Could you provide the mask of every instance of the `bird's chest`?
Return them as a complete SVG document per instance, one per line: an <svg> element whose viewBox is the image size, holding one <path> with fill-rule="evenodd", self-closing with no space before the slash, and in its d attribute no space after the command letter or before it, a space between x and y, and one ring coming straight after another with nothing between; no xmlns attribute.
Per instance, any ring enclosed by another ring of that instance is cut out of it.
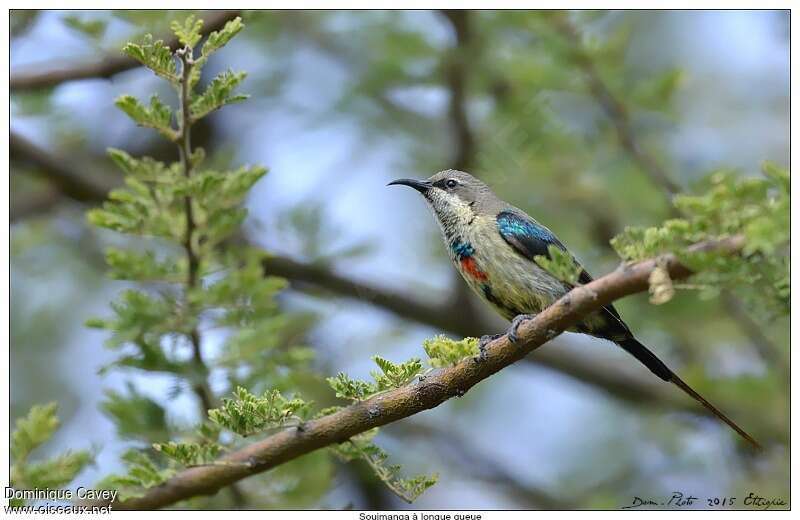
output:
<svg viewBox="0 0 800 520"><path fill-rule="evenodd" d="M456 267L467 283L479 296L490 304L505 318L510 319L519 314L538 313L563 293L563 287L548 280L549 276L536 265L515 252L501 237L493 220L476 219L472 224L450 232L445 237L451 259Z"/></svg>
<svg viewBox="0 0 800 520"><path fill-rule="evenodd" d="M480 289L489 284L490 274L496 275L490 250L492 246L490 237L485 233L481 233L476 224L475 226L468 226L451 233L445 237L448 243L448 251L452 262L468 284L474 288Z"/></svg>

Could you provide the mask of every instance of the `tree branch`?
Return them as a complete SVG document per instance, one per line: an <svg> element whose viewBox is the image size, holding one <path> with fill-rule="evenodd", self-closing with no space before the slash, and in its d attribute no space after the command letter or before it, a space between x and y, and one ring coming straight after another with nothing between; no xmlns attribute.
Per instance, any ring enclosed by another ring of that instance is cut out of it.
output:
<svg viewBox="0 0 800 520"><path fill-rule="evenodd" d="M473 38L472 25L472 12L468 10L440 10L441 15L447 20L455 36L455 44L443 54L440 66L442 71L444 85L448 92L448 101L447 120L453 151L447 167L465 171L472 171L476 159L477 147L473 132L469 122L468 109L468 84L470 79L468 64L470 60L475 60L475 49L472 43ZM450 299L454 307L459 309L464 318L471 321L477 319L480 314L475 305L475 300L468 286L462 282L461 276L455 270L451 272L452 287Z"/></svg>
<svg viewBox="0 0 800 520"><path fill-rule="evenodd" d="M476 443L472 442L470 436L460 434L452 429L416 421L406 421L402 423L401 436L414 436L421 442L434 445L431 450L438 455L450 459L451 463L458 466L456 474L463 474L472 479L477 479L490 486L494 486L522 504L525 508L547 510L565 510L574 509L581 504L573 499L564 499L544 489L521 481L518 477L498 463Z"/></svg>
<svg viewBox="0 0 800 520"><path fill-rule="evenodd" d="M471 58L468 53L471 39L470 10L442 10L442 14L449 22L455 34L456 40L455 45L447 55L443 65L444 80L449 93L448 120L454 140L454 153L451 163L454 169L467 171L472 167L475 155L475 141L469 123L466 106L467 96L467 60Z"/></svg>
<svg viewBox="0 0 800 520"><path fill-rule="evenodd" d="M49 189L42 193L34 193L21 200L12 200L10 205L9 218L10 223L47 214L62 201L61 195L57 190Z"/></svg>
<svg viewBox="0 0 800 520"><path fill-rule="evenodd" d="M658 258L622 266L614 272L574 289L532 319L522 323L519 329L519 342L513 345L505 334L488 344L483 361L468 358L453 366L436 371L416 383L377 395L365 401L355 403L335 413L305 423L302 429L292 428L284 430L227 455L217 464L187 469L160 485L150 489L142 496L113 504L115 509L153 509L163 507L194 496L213 493L246 477L263 472L313 451L345 441L355 435L435 407L456 396L462 396L476 384L517 361L579 321L585 316L621 297L647 290L650 274L658 267L665 267L673 279L685 278L692 272L673 255L667 254ZM690 251L717 251L725 255L739 252L745 243L742 236L694 245Z"/></svg>
<svg viewBox="0 0 800 520"><path fill-rule="evenodd" d="M103 186L81 174L70 166L70 160L65 157L58 156L38 146L20 134L9 130L9 153L11 157L26 161L35 166L42 175L60 192L68 197L78 201L96 203L104 200L112 186Z"/></svg>
<svg viewBox="0 0 800 520"><path fill-rule="evenodd" d="M590 57L584 51L580 36L577 30L570 22L566 14L560 13L554 17L555 25L559 31L572 46L574 61L583 72L590 92L601 107L614 126L620 144L652 182L663 189L670 197L680 192L680 188L652 156L643 151L639 145L631 126L627 110L624 104L616 98L599 73Z"/></svg>
<svg viewBox="0 0 800 520"><path fill-rule="evenodd" d="M12 72L9 82L9 90L30 90L54 87L65 82L84 79L99 78L109 78L117 74L141 66L139 62L115 52L104 57L94 63L74 64L64 67L56 65L51 68L41 64L30 66L28 71L18 71ZM209 11L201 17L205 22L202 32L203 36L222 28L226 22L241 14L237 9L228 11ZM180 45L175 36L170 36L164 40L173 51Z"/></svg>

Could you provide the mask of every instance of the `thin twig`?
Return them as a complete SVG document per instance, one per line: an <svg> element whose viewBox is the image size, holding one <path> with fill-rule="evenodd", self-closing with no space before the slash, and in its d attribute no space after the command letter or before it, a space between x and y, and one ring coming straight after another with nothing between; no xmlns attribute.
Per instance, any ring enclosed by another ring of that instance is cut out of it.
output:
<svg viewBox="0 0 800 520"><path fill-rule="evenodd" d="M403 490L399 488L393 480L391 475L387 468L374 459L371 455L363 450L357 443L351 439L347 442L360 454L362 459L367 462L370 468L395 496L410 504L413 503L413 498L408 496Z"/></svg>
<svg viewBox="0 0 800 520"><path fill-rule="evenodd" d="M101 78L109 78L124 71L139 67L140 63L115 51L95 62L80 64L70 64L64 67L61 63L50 66L45 64L30 65L27 70L12 71L9 81L9 90L32 90L53 87L65 82L84 79ZM205 22L203 30L204 35L222 28L227 22L240 14L238 10L228 11L210 11L201 17ZM173 50L180 46L177 37L170 36L165 39L165 43Z"/></svg>
<svg viewBox="0 0 800 520"><path fill-rule="evenodd" d="M194 65L193 50L189 45L175 52L181 63L181 77L178 89L178 98L180 106L180 116L177 142L179 151L179 158L187 181L191 178L193 171L193 162L191 142L191 128L192 74ZM200 259L195 247L197 225L195 221L192 197L188 194L184 198L184 207L186 219L186 226L183 246L187 257L187 271L186 290L184 294L184 306L188 311L191 307L190 293L200 285ZM209 386L208 379L208 368L204 360L202 350L202 340L197 323L189 333L193 355L193 361L197 371L197 379L193 383L193 389L200 402L201 408L201 417L206 417L209 410L216 406L216 399ZM247 503L247 499L239 486L234 484L228 487L230 495L236 505L241 506ZM223 460L219 462L225 465L232 463Z"/></svg>
<svg viewBox="0 0 800 520"><path fill-rule="evenodd" d="M191 123L190 105L191 101L191 76L194 63L192 49L188 46L176 52L182 65L179 89L180 119L178 134L178 144L180 159L185 177L188 181L192 174ZM184 198L184 205L186 220L186 228L183 246L186 254L188 266L184 306L189 309L189 293L198 286L199 278L199 258L194 248L196 224L194 220L192 198L187 194ZM208 369L203 358L200 333L197 326L193 326L190 332L190 339L192 347L194 363L202 380L194 383L193 388L199 399L202 407L202 417L206 417L207 411L214 407L213 396L208 387L207 377Z"/></svg>
<svg viewBox="0 0 800 520"><path fill-rule="evenodd" d="M527 507L548 510L562 510L575 509L581 503L573 499L563 499L542 488L524 482L496 461L476 443L472 441L472 435L463 435L451 428L418 421L405 421L398 425L402 436L411 435L417 437L427 444L434 443L434 449L437 455L446 457L456 464L461 473L495 486L507 493Z"/></svg>
<svg viewBox="0 0 800 520"><path fill-rule="evenodd" d="M615 96L602 78L594 63L583 48L580 35L577 30L570 22L566 14L561 13L553 17L556 27L572 46L574 61L583 71L590 92L606 114L614 126L620 144L634 160L653 183L660 187L671 197L680 192L680 186L676 184L654 158L644 151L640 146L631 125L627 109L624 104Z"/></svg>

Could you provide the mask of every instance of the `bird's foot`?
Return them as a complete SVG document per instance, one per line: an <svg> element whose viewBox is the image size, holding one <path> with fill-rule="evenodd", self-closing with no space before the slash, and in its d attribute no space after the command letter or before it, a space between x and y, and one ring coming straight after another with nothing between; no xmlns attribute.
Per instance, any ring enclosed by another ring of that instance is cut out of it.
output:
<svg viewBox="0 0 800 520"><path fill-rule="evenodd" d="M519 338L518 337L518 330L520 325L525 321L531 319L536 316L532 314L520 314L513 319L507 333L510 343L517 343Z"/></svg>
<svg viewBox="0 0 800 520"><path fill-rule="evenodd" d="M479 355L473 359L477 362L482 362L486 360L486 348L488 344L502 336L502 334L494 334L492 335L485 335L480 338L478 343Z"/></svg>

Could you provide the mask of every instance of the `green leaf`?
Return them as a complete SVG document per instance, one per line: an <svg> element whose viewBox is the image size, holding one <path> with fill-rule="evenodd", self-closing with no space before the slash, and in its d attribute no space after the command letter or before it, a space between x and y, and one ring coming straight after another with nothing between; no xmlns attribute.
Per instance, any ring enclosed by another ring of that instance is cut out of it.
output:
<svg viewBox="0 0 800 520"><path fill-rule="evenodd" d="M671 300L676 287L700 288L703 297L719 294L723 288L738 292L755 312L772 316L785 313L788 308L788 291L785 281L788 277L788 252L790 220L789 172L772 164L764 163L762 177L741 177L725 170L715 172L708 177L706 190L696 194L680 194L673 201L684 217L666 221L663 225L647 228L626 228L623 233L612 240L612 244L623 259L636 261L655 257L668 252L674 253L686 266L696 272L689 284L673 285L663 268L655 270L651 276L650 285L653 304ZM744 235L746 242L741 255L733 255L712 251L690 252L689 246L698 242L719 240L733 235Z"/></svg>
<svg viewBox="0 0 800 520"><path fill-rule="evenodd" d="M113 319L103 321L102 327L113 331L115 335L109 346L117 347L128 341L133 341L149 333L160 331L166 332L172 330L173 322L172 307L169 300L151 295L143 291L130 289L122 292L117 301L110 303L115 315Z"/></svg>
<svg viewBox="0 0 800 520"><path fill-rule="evenodd" d="M214 31L210 33L202 49L202 58L203 60L207 59L210 55L223 47L244 28L244 24L242 22L240 17L237 17L232 20L228 21L220 31Z"/></svg>
<svg viewBox="0 0 800 520"><path fill-rule="evenodd" d="M374 383L352 379L342 372L339 372L336 377L330 377L326 379L328 383L335 392L336 397L358 401L362 400L379 391L377 387Z"/></svg>
<svg viewBox="0 0 800 520"><path fill-rule="evenodd" d="M111 305L115 315L108 319L94 319L86 324L98 328L102 328L112 332L111 337L106 340L106 346L110 349L124 352L111 366L122 366L146 370L164 372L196 377L196 366L191 363L183 363L173 356L168 356L164 346L164 341L174 342L177 334L188 338L196 324L196 316L189 315L166 294L156 296L143 291L127 290Z"/></svg>
<svg viewBox="0 0 800 520"><path fill-rule="evenodd" d="M149 107L145 107L135 97L128 95L121 95L115 102L116 106L126 113L135 122L140 126L152 128L158 131L168 139L172 141L176 141L178 137L178 132L172 128L172 110L161 102L157 95L151 96Z"/></svg>
<svg viewBox="0 0 800 520"><path fill-rule="evenodd" d="M790 191L790 178L788 170L780 167L776 164L766 160L762 165L762 173L778 185L777 186L787 193Z"/></svg>
<svg viewBox="0 0 800 520"><path fill-rule="evenodd" d="M12 486L18 489L31 489L60 488L71 482L83 468L93 460L92 454L88 451L67 452L42 461L28 462L31 452L50 440L60 424L56 413L57 403L49 403L45 405L36 405L31 408L26 416L17 420L11 436L10 450L12 458L10 472ZM12 500L12 505L22 505L24 501Z"/></svg>
<svg viewBox="0 0 800 520"><path fill-rule="evenodd" d="M83 450L82 451L68 452L45 461L29 465L25 470L25 487L41 489L54 489L61 488L72 482L83 469L95 459L89 451ZM19 488L21 483L15 483Z"/></svg>
<svg viewBox="0 0 800 520"><path fill-rule="evenodd" d="M120 493L119 500L123 500L143 496L147 489L154 487L164 482L176 473L174 468L160 466L143 451L133 449L127 451L122 458L126 465L127 473L120 475L110 475L96 485L96 489L117 489Z"/></svg>
<svg viewBox="0 0 800 520"><path fill-rule="evenodd" d="M143 181L166 183L172 181L173 171L162 162L148 157L143 157L139 159L133 157L123 150L113 148L109 148L107 152L112 161L127 175L131 175Z"/></svg>
<svg viewBox="0 0 800 520"><path fill-rule="evenodd" d="M106 261L110 269L109 275L111 279L146 281L153 282L157 281L179 283L185 279L185 266L180 264L175 260L171 258L158 259L153 251L146 251L123 250L109 247L106 251Z"/></svg>
<svg viewBox="0 0 800 520"><path fill-rule="evenodd" d="M101 404L101 408L115 423L118 435L123 439L140 440L150 443L167 440L169 433L169 428L167 424L165 410L161 405L137 391L133 384L127 383L127 395L111 390L106 390L105 399Z"/></svg>
<svg viewBox="0 0 800 520"><path fill-rule="evenodd" d="M171 459L184 466L192 466L212 464L219 455L223 447L216 443L182 443L168 442L153 444L153 448L157 451L162 453Z"/></svg>
<svg viewBox="0 0 800 520"><path fill-rule="evenodd" d="M237 265L237 268L228 269L223 277L217 281L208 285L200 292L196 294L197 302L223 310L217 321L219 325L242 327L254 326L259 319L271 320L279 310L275 299L276 295L288 286L288 282L282 278L271 276L265 276L261 262L265 254L260 251L251 248L236 255L231 254L225 261L228 265ZM272 332L278 334L277 329Z"/></svg>
<svg viewBox="0 0 800 520"><path fill-rule="evenodd" d="M347 462L360 459L366 462L381 481L395 494L400 498L409 503L413 503L423 492L435 484L438 480L438 475L419 475L409 478L402 478L400 465L387 465L388 454L371 441L379 430L376 428L353 437L347 442L330 448L333 453L342 460Z"/></svg>
<svg viewBox="0 0 800 520"><path fill-rule="evenodd" d="M221 408L209 410L208 415L211 421L242 436L247 436L264 431L271 428L281 427L291 422L302 423L310 414L310 404L296 397L290 399L283 396L276 390L266 391L260 397L252 394L242 387L237 387L234 393L235 399L224 398Z"/></svg>
<svg viewBox="0 0 800 520"><path fill-rule="evenodd" d="M430 365L435 368L440 368L454 365L466 358L478 355L478 339L470 337L457 341L442 335L438 335L433 338L424 340L423 347L429 358Z"/></svg>
<svg viewBox="0 0 800 520"><path fill-rule="evenodd" d="M141 44L132 43L127 43L122 50L127 55L153 71L157 75L167 80L174 85L178 84L180 79L176 73L177 68L176 63L171 50L162 40L153 41L152 35L146 34Z"/></svg>
<svg viewBox="0 0 800 520"><path fill-rule="evenodd" d="M187 46L191 48L195 47L201 38L202 37L201 32L203 25L203 20L199 19L196 19L194 15L189 15L184 21L182 25L177 21L171 22L170 27L183 46Z"/></svg>
<svg viewBox="0 0 800 520"><path fill-rule="evenodd" d="M195 97L190 107L191 116L193 121L197 121L212 112L226 105L243 101L248 99L248 95L234 94L233 91L244 79L247 73L241 72L234 73L229 70L215 77L201 95Z"/></svg>
<svg viewBox="0 0 800 520"><path fill-rule="evenodd" d="M11 457L17 463L23 463L32 451L50 439L59 426L59 421L56 413L57 405L54 401L44 405L34 405L29 411L26 417L21 418L16 421L14 430L11 436Z"/></svg>
<svg viewBox="0 0 800 520"><path fill-rule="evenodd" d="M372 359L377 364L382 373L374 372L370 372L376 383L377 390L382 391L390 389L399 388L408 384L422 372L422 364L420 360L415 358L400 364L395 364L379 356L375 355Z"/></svg>
<svg viewBox="0 0 800 520"><path fill-rule="evenodd" d="M335 392L337 397L358 401L363 400L377 393L392 389L399 388L408 384L422 372L422 364L420 360L415 358L400 364L396 364L377 355L372 358L379 368L381 372L373 371L371 373L375 383L351 379L345 374L341 372L335 377L327 378L327 382Z"/></svg>
<svg viewBox="0 0 800 520"><path fill-rule="evenodd" d="M541 267L558 279L571 285L576 285L582 270L581 266L575 261L571 254L555 245L551 244L548 247L549 258L544 255L538 255L534 257L535 262Z"/></svg>

